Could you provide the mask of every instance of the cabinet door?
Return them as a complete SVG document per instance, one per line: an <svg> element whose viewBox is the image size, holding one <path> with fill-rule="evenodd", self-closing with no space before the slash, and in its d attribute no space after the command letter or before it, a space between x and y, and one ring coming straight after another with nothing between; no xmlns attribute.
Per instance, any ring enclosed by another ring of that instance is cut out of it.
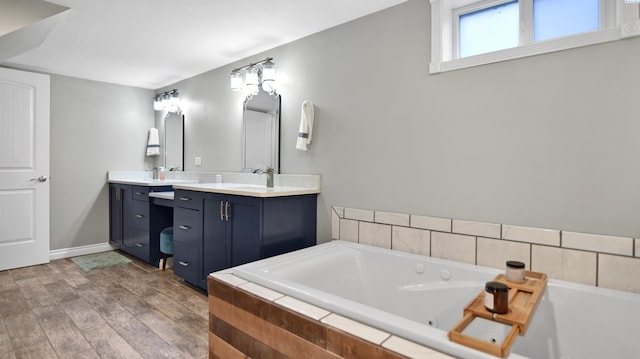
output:
<svg viewBox="0 0 640 359"><path fill-rule="evenodd" d="M204 229L203 246L204 250L203 257L203 276L204 284L206 287L206 278L210 273L230 267L230 249L227 236L227 223L225 213L227 206L227 196L212 194L207 197L204 202Z"/></svg>
<svg viewBox="0 0 640 359"><path fill-rule="evenodd" d="M123 204L121 187L116 184L110 184L109 189L110 196L109 199L109 241L110 245L116 248L120 248L122 244L122 218Z"/></svg>
<svg viewBox="0 0 640 359"><path fill-rule="evenodd" d="M262 233L262 199L253 197L236 196L231 195L227 197L230 204L229 211L228 233L227 234L231 244L231 265L235 266L261 259Z"/></svg>

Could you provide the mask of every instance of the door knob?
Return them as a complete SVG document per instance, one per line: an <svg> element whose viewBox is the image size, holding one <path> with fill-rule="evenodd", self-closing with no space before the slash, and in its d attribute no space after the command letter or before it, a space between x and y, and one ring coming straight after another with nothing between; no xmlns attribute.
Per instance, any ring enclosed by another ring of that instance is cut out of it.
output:
<svg viewBox="0 0 640 359"><path fill-rule="evenodd" d="M41 176L37 178L33 178L29 181L36 181L36 180L40 182L44 182L48 179L47 176L41 175L43 176Z"/></svg>

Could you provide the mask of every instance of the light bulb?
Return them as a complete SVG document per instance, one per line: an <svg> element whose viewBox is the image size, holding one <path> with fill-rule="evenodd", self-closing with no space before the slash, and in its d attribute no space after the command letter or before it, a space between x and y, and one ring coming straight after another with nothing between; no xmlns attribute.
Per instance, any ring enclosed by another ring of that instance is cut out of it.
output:
<svg viewBox="0 0 640 359"><path fill-rule="evenodd" d="M258 86L258 69L253 66L251 66L246 70L245 77L245 82L246 86L254 85Z"/></svg>
<svg viewBox="0 0 640 359"><path fill-rule="evenodd" d="M262 65L262 77L263 81L274 81L275 83L276 77L275 79L276 74L275 69L275 64L269 60Z"/></svg>
<svg viewBox="0 0 640 359"><path fill-rule="evenodd" d="M231 83L230 81L231 86L231 90L236 91L242 90L243 86L243 80L241 71L235 71L231 73Z"/></svg>

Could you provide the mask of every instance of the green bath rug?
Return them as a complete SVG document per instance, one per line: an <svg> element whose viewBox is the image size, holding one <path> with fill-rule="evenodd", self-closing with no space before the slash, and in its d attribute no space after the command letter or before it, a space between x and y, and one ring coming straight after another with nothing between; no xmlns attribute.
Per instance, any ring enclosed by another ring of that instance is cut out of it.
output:
<svg viewBox="0 0 640 359"><path fill-rule="evenodd" d="M106 268L119 265L126 264L131 262L131 260L120 254L114 251L109 251L100 253L76 257L70 259L85 271L88 272L92 270Z"/></svg>

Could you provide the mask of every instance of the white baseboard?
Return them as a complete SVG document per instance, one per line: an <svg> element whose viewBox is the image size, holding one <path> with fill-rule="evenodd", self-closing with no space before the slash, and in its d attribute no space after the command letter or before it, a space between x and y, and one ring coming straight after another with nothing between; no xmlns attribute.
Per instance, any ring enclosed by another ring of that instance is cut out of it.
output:
<svg viewBox="0 0 640 359"><path fill-rule="evenodd" d="M65 258L78 256L97 253L114 250L114 248L108 243L101 243L99 244L89 245L83 246L52 250L49 252L50 260L62 259Z"/></svg>

